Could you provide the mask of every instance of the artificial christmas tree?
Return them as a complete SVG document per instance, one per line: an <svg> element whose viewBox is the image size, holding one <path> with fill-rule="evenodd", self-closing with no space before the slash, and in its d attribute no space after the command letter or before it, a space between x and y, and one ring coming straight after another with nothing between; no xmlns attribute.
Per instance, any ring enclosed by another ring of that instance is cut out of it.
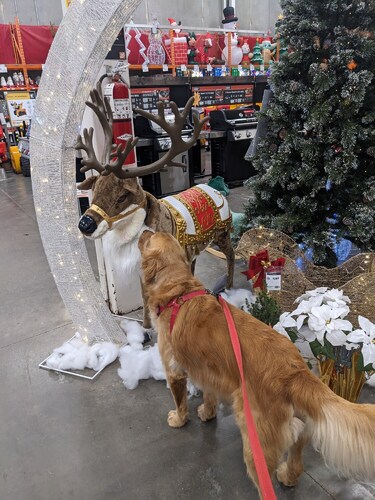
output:
<svg viewBox="0 0 375 500"><path fill-rule="evenodd" d="M273 67L270 82L273 95L265 112L268 122L266 137L260 141L253 162L258 174L246 182L255 194L246 207L246 223L242 230L262 226L283 231L308 248L312 249L315 262L327 265L330 256L332 265L336 264L332 250L339 238L347 238L364 251L375 251L375 1L311 0L281 0L284 16L278 22L278 31L283 42L289 49Z"/></svg>
<svg viewBox="0 0 375 500"><path fill-rule="evenodd" d="M259 65L263 64L263 60L261 52L261 48L259 44L259 40L257 39L253 50L253 54L252 63Z"/></svg>

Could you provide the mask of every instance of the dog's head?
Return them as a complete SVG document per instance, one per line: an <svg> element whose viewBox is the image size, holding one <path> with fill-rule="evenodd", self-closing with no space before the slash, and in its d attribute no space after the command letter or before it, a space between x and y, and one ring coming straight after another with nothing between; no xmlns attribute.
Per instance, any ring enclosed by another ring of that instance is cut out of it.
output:
<svg viewBox="0 0 375 500"><path fill-rule="evenodd" d="M179 243L171 234L158 232L154 233L150 231L144 231L139 239L138 245L141 252L142 260L142 266L144 281L146 283L152 283L155 279L157 275L163 271L167 274L182 269L186 270L188 264L185 253Z"/></svg>

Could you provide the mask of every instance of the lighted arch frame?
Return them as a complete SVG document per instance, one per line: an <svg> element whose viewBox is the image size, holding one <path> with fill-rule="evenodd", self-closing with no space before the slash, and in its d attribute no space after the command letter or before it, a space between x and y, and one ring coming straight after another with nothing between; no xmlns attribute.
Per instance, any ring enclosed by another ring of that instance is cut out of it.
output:
<svg viewBox="0 0 375 500"><path fill-rule="evenodd" d="M60 26L50 50L39 89L31 132L31 154L33 191L37 218L45 252L58 289L78 331L89 339L124 340L124 335L109 311L93 274L83 239L77 227L79 217L76 190L75 153L74 147L80 128L86 101L105 57L120 30L142 0L73 0Z"/></svg>

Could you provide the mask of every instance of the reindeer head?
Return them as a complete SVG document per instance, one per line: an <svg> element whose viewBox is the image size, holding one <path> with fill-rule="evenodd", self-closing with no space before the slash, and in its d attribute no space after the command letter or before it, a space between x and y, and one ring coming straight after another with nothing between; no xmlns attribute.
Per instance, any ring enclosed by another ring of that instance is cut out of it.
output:
<svg viewBox="0 0 375 500"><path fill-rule="evenodd" d="M140 186L137 177L157 172L165 167L172 166L186 167L185 164L173 161L174 157L192 147L198 138L203 125L207 119L200 120L194 115L194 128L193 137L188 141L184 141L181 136L181 132L193 102L193 97L189 100L181 114L175 103L169 103L175 116L174 123L168 123L165 118L163 102L157 104L158 116L140 109L136 109L137 113L155 122L165 130L171 138L172 142L170 150L161 158L149 165L140 167L127 167L123 165L126 158L132 149L136 146L138 139L129 140L125 146L112 144L112 129L113 115L107 98L103 97L100 80L96 88L90 93L91 101L85 102L95 113L99 119L105 135L105 145L102 161L97 160L93 145L93 128L83 130L83 138L79 136L77 142L76 149L85 151L88 157L82 161L81 173L91 169L96 170L100 175L89 177L78 186L81 189L93 189L92 203L80 219L78 227L85 236L94 239L102 237L107 231L117 227L124 223L126 218L135 212L146 208L146 195Z"/></svg>
<svg viewBox="0 0 375 500"><path fill-rule="evenodd" d="M122 223L127 222L127 218L139 209L145 208L146 202L146 197L137 179L121 179L112 174L105 176L101 175L89 177L79 185L80 189L93 189L93 198L90 206L80 219L78 226L81 232L89 239L96 239L101 237L109 230L121 227Z"/></svg>

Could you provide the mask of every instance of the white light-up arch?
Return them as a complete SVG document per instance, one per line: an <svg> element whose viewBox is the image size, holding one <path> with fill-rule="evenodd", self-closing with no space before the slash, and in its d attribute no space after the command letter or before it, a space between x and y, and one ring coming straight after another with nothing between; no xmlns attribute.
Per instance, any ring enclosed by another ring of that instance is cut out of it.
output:
<svg viewBox="0 0 375 500"><path fill-rule="evenodd" d="M80 128L86 101L105 57L122 27L142 0L74 0L60 26L50 50L41 80L31 132L31 148L32 181L36 213L45 252L58 289L78 331L89 340L104 339L115 341L124 340L124 334L113 318L103 298L92 271L83 239L77 227L79 217L76 190L75 153L74 147Z"/></svg>

